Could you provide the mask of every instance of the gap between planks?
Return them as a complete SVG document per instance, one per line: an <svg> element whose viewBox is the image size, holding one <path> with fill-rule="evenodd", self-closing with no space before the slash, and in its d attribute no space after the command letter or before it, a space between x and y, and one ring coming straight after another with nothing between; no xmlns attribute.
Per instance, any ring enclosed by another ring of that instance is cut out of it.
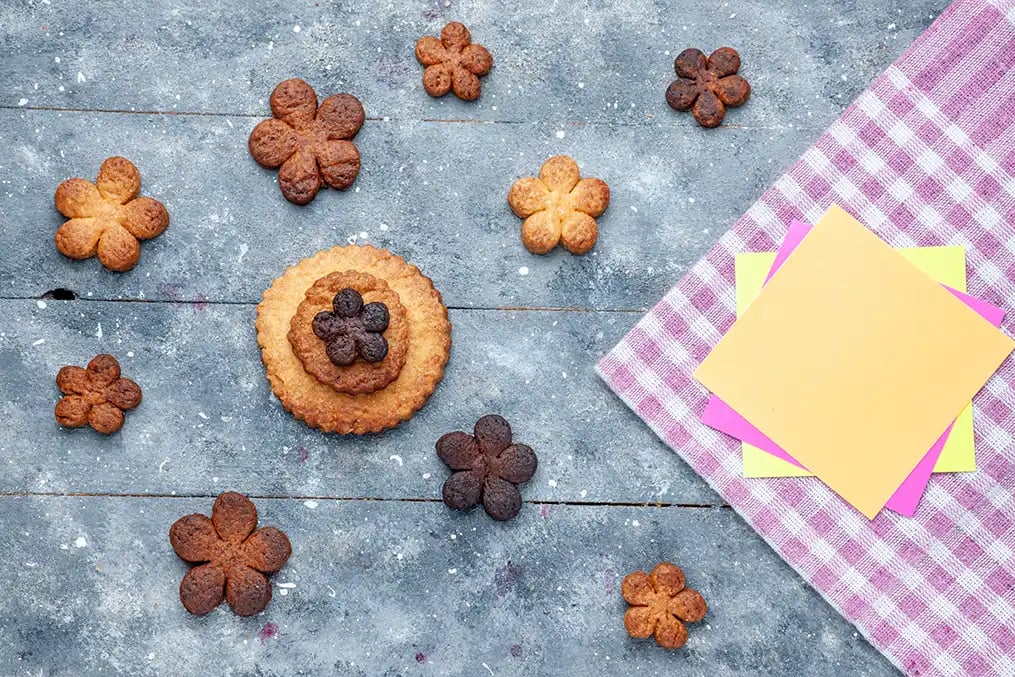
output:
<svg viewBox="0 0 1015 677"><path fill-rule="evenodd" d="M221 301L201 299L138 299L82 297L77 295L72 299L54 298L51 291L38 296L0 296L0 301L33 301L42 300L63 303L83 302L88 303L130 303L209 306L213 305L254 307L260 302L254 301ZM574 307L478 306L462 306L448 305L449 311L522 312L571 312L631 314L647 312L648 308L608 308Z"/></svg>
<svg viewBox="0 0 1015 677"><path fill-rule="evenodd" d="M218 494L204 493L131 493L0 491L0 498L36 497L49 498L71 498L84 497L107 498L173 499L215 498ZM659 501L653 502L554 500L522 500L523 504L534 505L550 505L588 507L666 508L691 509L732 509L729 504L676 503ZM246 494L252 500L285 500L304 501L308 500L342 502L373 502L443 504L440 498L378 497L349 497L314 495L292 495Z"/></svg>
<svg viewBox="0 0 1015 677"><path fill-rule="evenodd" d="M682 124L676 121L671 125L656 122L655 116L649 117L641 122L624 121L570 120L555 121L551 120L538 121L497 119L499 120L444 118L402 118L366 116L365 120L370 122L393 123L466 124L495 124L508 125L539 124L563 126L603 126L612 128L633 127L665 126L679 128ZM256 119L266 119L270 113L240 113L216 111L187 111L133 110L109 108L81 108L46 106L20 106L8 104L0 104L0 110L93 114L113 114L153 116L202 117L230 117ZM790 125L754 126L731 123L722 125L711 132L723 130L810 131L821 132L823 127L808 128Z"/></svg>

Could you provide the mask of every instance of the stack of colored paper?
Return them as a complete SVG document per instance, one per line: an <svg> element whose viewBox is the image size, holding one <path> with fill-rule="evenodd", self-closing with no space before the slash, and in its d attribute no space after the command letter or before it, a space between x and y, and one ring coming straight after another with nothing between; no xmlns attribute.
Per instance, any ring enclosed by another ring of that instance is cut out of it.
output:
<svg viewBox="0 0 1015 677"><path fill-rule="evenodd" d="M975 471L972 398L1015 347L1013 341L999 329L1005 311L965 293L965 251L960 247L928 247L894 250L838 206L832 206L814 227L794 221L779 252L743 254L736 259L737 321L696 370L694 377L713 393L701 418L704 423L743 441L744 475L750 477L816 476L869 519L884 507L912 517L932 472Z"/></svg>

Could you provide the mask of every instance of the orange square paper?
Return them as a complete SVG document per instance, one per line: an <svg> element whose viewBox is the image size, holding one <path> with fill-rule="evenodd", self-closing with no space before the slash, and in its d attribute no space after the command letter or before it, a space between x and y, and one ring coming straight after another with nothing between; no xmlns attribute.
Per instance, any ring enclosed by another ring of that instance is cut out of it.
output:
<svg viewBox="0 0 1015 677"><path fill-rule="evenodd" d="M868 518L873 518L940 435L1015 346L1014 342L838 207L833 205L697 370L694 377L739 412Z"/></svg>

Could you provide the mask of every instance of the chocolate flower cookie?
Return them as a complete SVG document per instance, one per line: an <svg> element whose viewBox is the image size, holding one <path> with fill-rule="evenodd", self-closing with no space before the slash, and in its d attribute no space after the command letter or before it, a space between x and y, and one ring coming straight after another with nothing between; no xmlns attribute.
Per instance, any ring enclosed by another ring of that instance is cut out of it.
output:
<svg viewBox="0 0 1015 677"><path fill-rule="evenodd" d="M387 306L382 302L372 302L364 305L362 295L354 289L346 288L335 294L332 304L334 311L321 311L314 318L312 326L314 334L324 341L328 358L335 366L348 366L359 358L372 363L380 362L388 354L388 344L382 333L388 328L389 316Z"/></svg>
<svg viewBox="0 0 1015 677"><path fill-rule="evenodd" d="M284 197L295 204L304 205L313 200L321 186L321 182L343 191L352 185L360 169L360 156L356 147L351 141L359 131L365 119L365 113L359 99L349 94L338 94L327 97L318 105L316 93L305 81L295 78L281 82L273 91L269 101L273 117L259 123L250 134L248 145L250 153L258 163L267 168L280 167L279 184Z"/></svg>
<svg viewBox="0 0 1015 677"><path fill-rule="evenodd" d="M240 493L225 492L214 501L211 518L201 514L190 514L179 519L170 527L169 540L177 556L194 565L181 580L179 595L184 607L193 614L203 615L216 608L224 598L235 613L242 616L249 616L264 610L272 596L271 585L266 576L280 570L291 554L291 544L285 533L273 527L256 528L258 520L256 506Z"/></svg>
<svg viewBox="0 0 1015 677"><path fill-rule="evenodd" d="M440 40L432 36L426 36L418 40L415 47L415 53L418 60L425 68L423 78L424 89L430 96L440 97L452 91L462 100L471 101L477 99L481 92L481 84L478 76L486 75L493 67L493 60L489 51L481 45L471 43L471 36L467 27L458 22L450 22L442 30Z"/></svg>
<svg viewBox="0 0 1015 677"><path fill-rule="evenodd" d="M707 57L699 50L693 48L684 50L676 58L674 64L678 79L670 84L666 93L667 103L676 110L683 111L693 108L692 113L701 126L709 128L720 126L726 113L726 107L736 107L744 104L752 93L748 81L737 73L740 66L740 57L736 50L723 46Z"/></svg>
<svg viewBox="0 0 1015 677"><path fill-rule="evenodd" d="M445 482L442 492L444 504L453 509L467 509L482 502L485 510L493 519L501 521L517 516L521 506L521 495L516 485L528 481L537 470L537 457L530 447L520 444L512 444L511 427L505 419L497 415L486 415L478 420L474 428L474 436L464 432L453 432L443 435L436 444L437 454L445 464L455 472Z"/></svg>
<svg viewBox="0 0 1015 677"><path fill-rule="evenodd" d="M640 570L625 577L622 583L622 596L631 605L625 613L624 622L627 631L633 638L646 638L654 634L657 643L668 650L682 647L687 639L687 629L684 623L701 621L707 610L706 602L697 591L685 587L685 578L681 569L668 561L657 565L649 575Z"/></svg>
<svg viewBox="0 0 1015 677"><path fill-rule="evenodd" d="M169 215L162 203L149 197L138 197L141 184L141 176L136 166L124 157L110 157L101 164L96 183L79 178L68 179L58 186L55 196L55 205L59 212L69 218L55 233L55 243L59 252L70 259L86 259L96 255L107 269L117 272L126 272L136 265L140 256L140 240L155 238L169 226Z"/></svg>
<svg viewBox="0 0 1015 677"><path fill-rule="evenodd" d="M107 435L119 431L124 423L124 411L136 408L142 400L142 393L138 384L128 378L122 378L118 362L112 355L100 354L91 360L86 369L76 366L65 366L60 369L56 378L57 386L64 395L56 404L55 417L60 425L73 428L89 425L96 431Z"/></svg>

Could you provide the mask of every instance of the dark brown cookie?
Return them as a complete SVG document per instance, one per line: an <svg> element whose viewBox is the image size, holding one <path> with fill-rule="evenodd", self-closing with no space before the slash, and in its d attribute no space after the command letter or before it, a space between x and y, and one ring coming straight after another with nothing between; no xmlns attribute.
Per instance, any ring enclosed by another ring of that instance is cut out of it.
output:
<svg viewBox="0 0 1015 677"><path fill-rule="evenodd" d="M360 155L352 141L364 122L365 114L360 101L350 94L338 94L327 97L318 108L316 92L303 80L295 78L281 82L271 94L270 103L273 117L259 123L252 131L248 143L250 153L260 165L270 168L280 167L279 184L285 199L301 206L312 201L323 183L339 190L349 189L360 171Z"/></svg>
<svg viewBox="0 0 1015 677"><path fill-rule="evenodd" d="M666 93L667 103L677 111L691 110L696 120L701 126L709 128L720 126L725 116L727 107L742 106L749 98L751 91L748 81L737 73L740 66L740 57L736 50L723 46L707 57L699 50L693 48L684 50L676 57L674 65L678 79L670 84Z"/></svg>
<svg viewBox="0 0 1015 677"><path fill-rule="evenodd" d="M630 636L637 638L646 638L654 635L657 643L667 649L675 649L683 646L687 639L687 629L684 622L698 622L705 616L707 609L706 601L697 591L685 587L685 578L681 569L668 561L657 565L649 575L640 570L625 577L622 583L622 595L630 606L624 616L625 627Z"/></svg>
<svg viewBox="0 0 1015 677"><path fill-rule="evenodd" d="M528 481L536 471L538 461L533 449L523 444L513 444L510 426L504 418L496 415L486 415L475 423L474 436L464 432L451 432L441 437L436 444L437 454L446 465L454 471L444 484L442 492L444 504L453 509L467 509L482 502L485 510L493 519L501 521L510 519L518 515L522 500L516 485Z"/></svg>
<svg viewBox="0 0 1015 677"><path fill-rule="evenodd" d="M238 615L249 616L264 610L271 598L271 585L266 576L280 570L291 554L291 544L285 533L273 527L256 528L258 519L255 505L241 493L225 492L214 501L211 518L201 514L187 515L177 520L170 529L170 542L177 555L186 562L194 564L180 583L180 598L186 610L202 616L214 609L225 599L232 610Z"/></svg>
<svg viewBox="0 0 1015 677"><path fill-rule="evenodd" d="M325 343L325 351L330 361L336 366L344 367L353 364L358 358L370 363L377 363L384 359L388 352L388 345L382 333L388 328L390 318L387 306L383 302L377 301L364 304L362 295L354 289L347 287L336 293L332 302L332 310L318 312L312 323L313 333Z"/></svg>
<svg viewBox="0 0 1015 677"><path fill-rule="evenodd" d="M477 99L482 91L479 77L486 74L492 69L493 60L489 51L481 45L472 43L469 28L458 22L451 22L444 27L439 40L432 36L425 36L417 41L415 51L418 61L425 66L423 78L424 89L430 96L440 97L452 91L462 100L471 101Z"/></svg>
<svg viewBox="0 0 1015 677"><path fill-rule="evenodd" d="M57 386L64 395L56 404L55 417L60 425L73 428L89 425L98 432L109 435L120 430L125 421L124 411L136 408L142 400L142 393L138 384L128 378L121 378L119 362L111 355L100 354L91 360L86 369L75 366L61 367L56 378Z"/></svg>

